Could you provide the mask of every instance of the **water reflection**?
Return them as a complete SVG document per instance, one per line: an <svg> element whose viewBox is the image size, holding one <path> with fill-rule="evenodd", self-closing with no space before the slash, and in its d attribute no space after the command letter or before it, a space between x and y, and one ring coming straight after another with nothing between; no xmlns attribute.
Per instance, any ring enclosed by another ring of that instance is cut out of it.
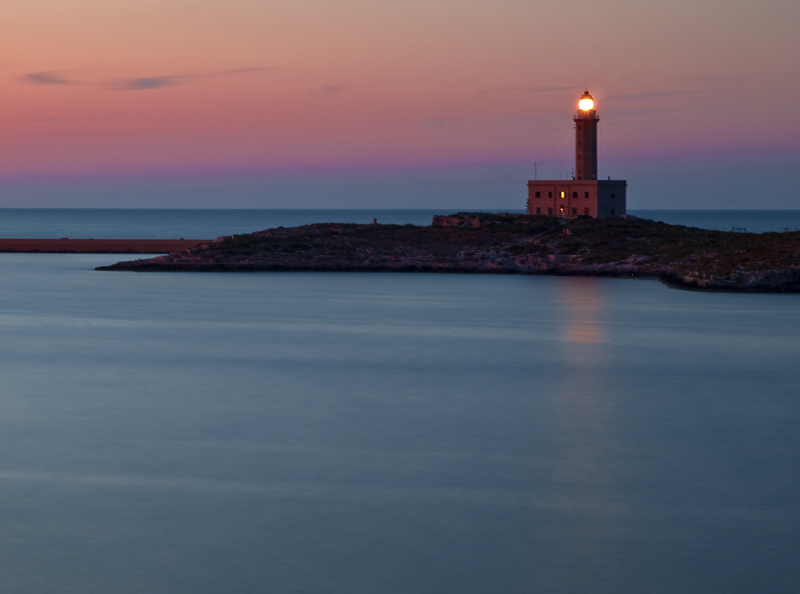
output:
<svg viewBox="0 0 800 594"><path fill-rule="evenodd" d="M560 521L562 528L554 536L554 547L565 552L572 561L569 567L561 568L563 574L553 577L566 585L572 582L597 584L602 591L602 585L613 582L612 570L616 556L609 543L617 541L620 510L615 485L615 398L607 370L610 364L608 347L602 320L608 306L603 293L603 279L569 278L560 283L559 314L562 330L556 350L559 379L554 386L553 403L556 449L553 470L555 497L563 503Z"/></svg>
<svg viewBox="0 0 800 594"><path fill-rule="evenodd" d="M598 285L599 280L592 278L576 278L572 279L566 279L562 286L564 291L562 302L564 306L563 312L565 327L565 341L587 344L601 343L603 339L599 325L598 314L602 304L602 299Z"/></svg>

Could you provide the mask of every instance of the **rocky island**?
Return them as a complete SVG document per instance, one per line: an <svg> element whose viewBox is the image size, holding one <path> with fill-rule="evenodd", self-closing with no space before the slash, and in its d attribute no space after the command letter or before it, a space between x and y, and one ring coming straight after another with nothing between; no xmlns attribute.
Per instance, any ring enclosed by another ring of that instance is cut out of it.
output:
<svg viewBox="0 0 800 594"><path fill-rule="evenodd" d="M727 232L672 225L634 217L557 219L551 217L510 214L462 213L433 217L432 226L328 223L265 230L249 234L224 237L164 256L117 263L97 270L234 272L279 271L420 272L518 274L657 278L674 287L705 291L752 292L800 292L800 232L768 233Z"/></svg>

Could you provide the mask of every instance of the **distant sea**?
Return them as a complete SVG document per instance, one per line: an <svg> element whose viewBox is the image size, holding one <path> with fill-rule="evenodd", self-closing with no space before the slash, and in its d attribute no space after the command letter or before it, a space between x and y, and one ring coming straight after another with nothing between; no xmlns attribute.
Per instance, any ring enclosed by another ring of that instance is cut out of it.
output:
<svg viewBox="0 0 800 594"><path fill-rule="evenodd" d="M449 214L459 209L401 210L350 210L344 209L316 210L158 209L0 209L0 237L81 238L161 238L211 239L222 235L246 233L279 226L292 226L323 222L371 223L375 219L382 223L428 225L435 214ZM744 230L755 232L794 230L800 229L800 210L631 210L630 214L669 223L719 230ZM525 212L512 210L503 212Z"/></svg>
<svg viewBox="0 0 800 594"><path fill-rule="evenodd" d="M712 294L678 291L653 280L519 276L356 273L114 273L93 270L125 256L101 254L0 254L0 590L4 594L50 593L69 594L374 594L462 594L554 592L559 594L790 593L800 592L800 295ZM322 221L429 223L433 211L156 211L0 210L1 235L12 237L206 237ZM714 228L742 227L762 231L798 226L800 212L639 211L635 215Z"/></svg>

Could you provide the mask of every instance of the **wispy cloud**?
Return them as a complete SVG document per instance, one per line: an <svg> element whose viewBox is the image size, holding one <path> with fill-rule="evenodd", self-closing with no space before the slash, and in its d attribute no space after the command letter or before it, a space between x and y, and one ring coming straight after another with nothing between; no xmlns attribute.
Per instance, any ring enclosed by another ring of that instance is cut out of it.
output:
<svg viewBox="0 0 800 594"><path fill-rule="evenodd" d="M151 90L178 85L186 81L190 77L182 76L156 76L152 77L148 77L125 79L116 82L109 85L112 89L119 90Z"/></svg>
<svg viewBox="0 0 800 594"><path fill-rule="evenodd" d="M619 118L627 118L639 116L648 116L652 114L661 114L675 112L689 112L719 109L719 102L705 102L699 104L687 106L670 108L658 107L651 107L626 109L622 108L611 108L604 111L606 119Z"/></svg>
<svg viewBox="0 0 800 594"><path fill-rule="evenodd" d="M449 127L449 123L444 120L426 119L428 120L418 120L416 123L421 126L427 128L441 129L444 128Z"/></svg>
<svg viewBox="0 0 800 594"><path fill-rule="evenodd" d="M43 72L35 72L27 73L20 77L20 81L27 84L38 85L61 85L78 84L74 81L69 79L63 72L53 71L45 71Z"/></svg>
<svg viewBox="0 0 800 594"><path fill-rule="evenodd" d="M220 76L231 75L244 74L257 73L271 71L277 69L273 67L248 67L246 68L241 68L229 70L221 71L214 73L209 74L205 76Z"/></svg>
<svg viewBox="0 0 800 594"><path fill-rule="evenodd" d="M260 67L248 67L200 74L156 76L145 77L126 79L115 81L108 85L110 89L119 90L137 91L146 90L154 90L193 82L204 79L251 74L274 70L274 68Z"/></svg>
<svg viewBox="0 0 800 594"><path fill-rule="evenodd" d="M80 121L103 119L120 118L126 118L132 116L120 114L106 114L104 115L69 116L58 116L29 120L33 123L52 123L57 122Z"/></svg>
<svg viewBox="0 0 800 594"><path fill-rule="evenodd" d="M550 117L544 118L521 116L495 116L491 117L474 117L454 118L436 117L414 121L415 125L430 129L466 130L495 129L499 126L511 126L522 129L535 130L542 126L550 123ZM531 134L526 132L522 135Z"/></svg>
<svg viewBox="0 0 800 594"><path fill-rule="evenodd" d="M339 94L345 89L344 85L338 84L331 84L329 85L325 85L311 93L310 92L311 96L322 98L327 98L332 97Z"/></svg>
<svg viewBox="0 0 800 594"><path fill-rule="evenodd" d="M129 91L137 91L156 90L210 78L245 75L269 71L275 69L267 67L247 67L207 73L193 74L160 75L130 78L118 78L102 81L82 81L71 78L61 71L46 71L26 73L18 79L21 83L35 85L83 85L114 90Z"/></svg>
<svg viewBox="0 0 800 594"><path fill-rule="evenodd" d="M695 95L703 91L683 90L657 90L647 92L632 94L620 95L616 95L608 97L605 99L626 100L651 99L667 98L690 95Z"/></svg>
<svg viewBox="0 0 800 594"><path fill-rule="evenodd" d="M501 91L505 91L527 93L544 93L557 92L576 89L578 87L572 86L527 86L523 87L498 88L494 90Z"/></svg>

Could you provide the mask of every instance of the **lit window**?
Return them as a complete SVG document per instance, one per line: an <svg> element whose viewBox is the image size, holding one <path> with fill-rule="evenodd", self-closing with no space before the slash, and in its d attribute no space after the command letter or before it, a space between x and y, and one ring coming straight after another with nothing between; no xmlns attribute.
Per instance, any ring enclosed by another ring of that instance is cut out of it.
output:
<svg viewBox="0 0 800 594"><path fill-rule="evenodd" d="M563 199L567 196L566 195L565 191L561 191L560 194L560 198Z"/></svg>
<svg viewBox="0 0 800 594"><path fill-rule="evenodd" d="M560 207L560 212L563 214L565 212L565 208L563 207L564 206Z"/></svg>

